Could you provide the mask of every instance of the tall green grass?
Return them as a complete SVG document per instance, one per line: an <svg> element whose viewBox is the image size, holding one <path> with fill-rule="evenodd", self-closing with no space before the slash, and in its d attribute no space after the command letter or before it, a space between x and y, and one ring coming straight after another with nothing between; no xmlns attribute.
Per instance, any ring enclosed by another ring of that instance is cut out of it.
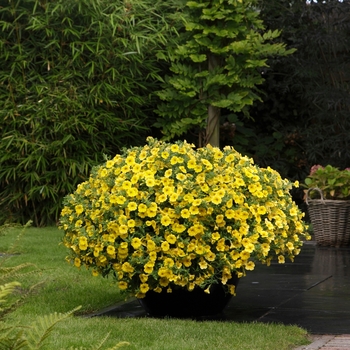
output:
<svg viewBox="0 0 350 350"><path fill-rule="evenodd" d="M87 314L100 310L123 300L113 280L93 276L83 268L79 270L65 262L66 248L59 244L63 233L53 226L45 228L28 228L12 250L13 256L1 255L0 264L10 266L26 263L31 263L37 265L27 268L37 272L21 277L22 288L17 291L18 295L26 292L33 284L38 284L21 305L13 312L7 315L5 320L9 324L31 325L41 316L56 312L66 312L82 305L78 315L67 319L57 325L43 348L48 350L65 349L72 347L90 348L101 340L109 333L109 337L102 349L107 349L122 341L130 342L127 349L158 350L227 349L248 350L286 350L308 343L306 331L296 326L272 325L257 323L243 323L207 321L201 322L189 320L141 318L86 317ZM16 228L7 231L5 235L0 237L0 254L8 251L21 230Z"/></svg>

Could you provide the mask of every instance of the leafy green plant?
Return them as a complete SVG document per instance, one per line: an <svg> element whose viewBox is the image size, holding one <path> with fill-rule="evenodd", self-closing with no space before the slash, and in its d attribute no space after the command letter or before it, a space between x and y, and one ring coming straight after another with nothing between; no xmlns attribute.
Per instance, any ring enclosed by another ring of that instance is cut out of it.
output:
<svg viewBox="0 0 350 350"><path fill-rule="evenodd" d="M73 315L81 307L78 307L66 313L55 313L45 316L38 317L38 320L29 326L24 326L20 325L16 326L7 326L6 323L0 321L0 350L6 350L10 349L14 350L18 350L22 349L27 350L41 349L45 347L47 338L51 335L55 327L59 322L63 322L69 317ZM0 298L5 295L5 297L15 289L19 284L13 281L10 285L0 286ZM107 335L101 342L88 348L90 350L101 350L109 335ZM127 342L119 342L114 347L110 347L105 350L115 350L130 344ZM71 347L70 350L86 350L87 348L79 347L81 348L75 348Z"/></svg>
<svg viewBox="0 0 350 350"><path fill-rule="evenodd" d="M184 1L184 24L186 31L180 33L177 45L170 52L172 63L170 68L172 75L166 76L163 88L158 94L164 103L159 104L156 111L160 116L155 125L161 129L166 141L181 135L195 127L205 128L205 133L200 139L200 145L211 144L219 147L219 124L221 109L225 109L232 112L244 111L248 116L247 107L252 105L253 101L259 99L257 87L264 79L261 73L261 69L267 66L267 57L272 56L281 56L289 54L294 50L286 50L285 45L279 42L273 42L280 34L279 30L266 31L256 6L258 1L217 0L213 1Z"/></svg>
<svg viewBox="0 0 350 350"><path fill-rule="evenodd" d="M324 167L320 165L314 165L311 169L310 174L305 180L305 188L310 189L317 188L321 190L324 198L325 199L343 200L350 199L350 168L343 170L339 170L338 168L328 165ZM312 198L319 197L319 192L310 190L310 197Z"/></svg>
<svg viewBox="0 0 350 350"><path fill-rule="evenodd" d="M132 0L128 1L84 0L77 2L66 0L53 1L25 0L0 0L0 132L0 222L17 221L24 223L31 218L36 226L57 223L62 198L73 191L77 184L87 178L92 166L101 163L104 154L113 155L125 146L141 144L149 133L155 96L152 92L159 90L163 63L159 64L156 56L166 50L165 46L177 32L177 1Z"/></svg>
<svg viewBox="0 0 350 350"><path fill-rule="evenodd" d="M120 289L142 298L151 290L160 293L164 290L170 291L174 288L184 288L191 291L199 287L209 292L212 285L223 284L228 293L235 294L235 286L228 282L233 276L244 277L247 271L254 269L256 260L268 265L275 259L281 264L299 254L303 238L309 238L302 220L303 216L289 194L292 184L270 168L265 169L254 166L252 160L241 155L231 147L221 149L209 146L198 149L186 142L167 143L150 138L145 146L127 149L102 165L93 169L90 179L79 185L74 193L66 197L60 220L60 228L65 231L64 242L70 253L70 261L77 267L86 266L92 268L92 274L106 276L110 274L116 278Z"/></svg>

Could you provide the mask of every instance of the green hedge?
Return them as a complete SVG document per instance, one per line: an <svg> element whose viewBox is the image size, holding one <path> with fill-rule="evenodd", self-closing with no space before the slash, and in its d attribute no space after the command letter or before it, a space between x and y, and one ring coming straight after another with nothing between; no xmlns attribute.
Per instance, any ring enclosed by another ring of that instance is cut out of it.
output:
<svg viewBox="0 0 350 350"><path fill-rule="evenodd" d="M124 146L143 144L153 122L154 91L159 89L159 75L163 68L157 61L157 55L164 55L164 46L176 32L175 28L177 11L173 2L138 0L134 1L80 0L39 1L35 0L0 0L0 209L0 223L8 220L25 222L31 218L37 226L51 224L57 220L61 206L61 199L87 177L92 166L102 161L104 154L113 155Z"/></svg>

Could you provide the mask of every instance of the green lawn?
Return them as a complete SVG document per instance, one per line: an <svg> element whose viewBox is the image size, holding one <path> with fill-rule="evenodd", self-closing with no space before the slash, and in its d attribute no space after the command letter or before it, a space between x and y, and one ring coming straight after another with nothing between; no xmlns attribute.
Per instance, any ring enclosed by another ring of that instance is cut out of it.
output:
<svg viewBox="0 0 350 350"><path fill-rule="evenodd" d="M0 266L16 266L23 263L32 263L37 266L26 268L34 273L16 279L23 283L16 296L23 294L34 284L38 284L23 304L5 318L6 324L20 324L28 327L41 316L57 312L65 313L81 305L78 313L58 324L47 339L43 348L48 350L67 349L73 347L90 349L92 345L98 344L109 332L109 337L102 349L107 349L124 340L131 344L122 348L128 349L145 350L149 349L156 350L229 349L246 350L285 350L309 343L306 331L295 326L273 325L258 323L243 323L206 321L200 322L190 320L134 318L120 319L113 317L100 317L86 318L87 314L94 312L123 300L113 280L94 276L83 268L79 270L65 262L67 251L60 243L63 233L53 226L45 228L27 228L14 249L15 254L9 258L0 257ZM0 253L7 252L22 230L17 228L8 230L0 238Z"/></svg>

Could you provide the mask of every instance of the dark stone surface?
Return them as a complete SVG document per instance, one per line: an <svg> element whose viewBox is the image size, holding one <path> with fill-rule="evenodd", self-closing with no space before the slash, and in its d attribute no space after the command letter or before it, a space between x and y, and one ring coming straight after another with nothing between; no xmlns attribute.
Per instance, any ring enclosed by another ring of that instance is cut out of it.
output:
<svg viewBox="0 0 350 350"><path fill-rule="evenodd" d="M318 246L313 242L305 242L300 255L296 257L294 263L274 264L269 267L257 264L256 269L248 272L246 277L240 279L236 296L232 298L224 312L211 319L219 319L224 321L245 322L262 322L290 324L295 324L304 328L313 334L342 334L350 332L350 247L335 248ZM134 317L147 317L146 313L137 300L115 305L91 316Z"/></svg>

